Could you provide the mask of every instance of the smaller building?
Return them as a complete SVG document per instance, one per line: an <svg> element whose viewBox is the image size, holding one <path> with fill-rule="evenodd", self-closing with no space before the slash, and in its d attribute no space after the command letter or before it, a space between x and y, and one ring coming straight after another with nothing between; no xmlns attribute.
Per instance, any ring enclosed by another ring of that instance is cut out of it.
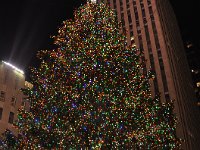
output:
<svg viewBox="0 0 200 150"><path fill-rule="evenodd" d="M26 81L25 82L25 77L24 72L11 64L4 61L3 61L1 62L0 63L0 134L4 132L7 129L11 131L15 134L17 134L17 132L15 128L13 127L13 123L17 118L17 112L19 108L23 105L28 109L29 109L29 105L27 101L25 101L25 97L21 91L20 90L21 88L32 87L32 85Z"/></svg>

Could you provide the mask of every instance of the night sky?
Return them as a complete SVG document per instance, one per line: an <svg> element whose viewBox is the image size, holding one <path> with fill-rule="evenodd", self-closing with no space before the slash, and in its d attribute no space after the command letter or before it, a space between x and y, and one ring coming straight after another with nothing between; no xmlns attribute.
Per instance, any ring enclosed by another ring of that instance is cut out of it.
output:
<svg viewBox="0 0 200 150"><path fill-rule="evenodd" d="M38 63L35 62L35 56L38 50L49 49L53 48L52 40L49 36L56 35L58 28L64 20L68 19L73 18L73 11L81 5L85 3L85 0L8 0L0 3L0 60L4 60L10 62L15 65L24 70L27 71L28 66L34 66ZM184 40L191 40L196 43L200 48L200 23L198 23L200 16L200 0L181 1L183 0L170 0L175 12L179 25L183 39Z"/></svg>

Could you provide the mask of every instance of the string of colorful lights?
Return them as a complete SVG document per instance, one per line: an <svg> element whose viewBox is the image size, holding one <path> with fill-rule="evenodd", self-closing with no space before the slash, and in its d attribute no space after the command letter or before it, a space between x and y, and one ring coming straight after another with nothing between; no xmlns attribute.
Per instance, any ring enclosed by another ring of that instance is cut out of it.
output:
<svg viewBox="0 0 200 150"><path fill-rule="evenodd" d="M53 37L54 41L58 48L50 51L45 50L38 53L38 57L42 62L38 69L32 68L32 84L35 86L31 89L23 89L24 94L27 95L31 103L31 108L29 112L22 108L19 111L18 120L15 126L20 130L21 137L16 148L23 149L87 149L180 149L180 140L176 136L175 130L176 124L176 119L173 113L173 103L161 104L159 97L153 98L150 93L150 87L149 82L153 77L152 72L144 73L145 62L140 58L143 56L142 52L135 48L126 44L126 39L124 35L120 33L120 24L118 24L115 13L103 4L97 4L88 2L88 3L76 10L74 14L74 20L70 20L64 21L62 26L59 28L58 35Z"/></svg>

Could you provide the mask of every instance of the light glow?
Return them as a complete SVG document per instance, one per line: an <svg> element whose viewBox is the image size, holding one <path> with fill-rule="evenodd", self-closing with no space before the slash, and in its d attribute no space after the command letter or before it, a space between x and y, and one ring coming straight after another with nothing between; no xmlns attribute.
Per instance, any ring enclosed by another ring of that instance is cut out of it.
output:
<svg viewBox="0 0 200 150"><path fill-rule="evenodd" d="M4 61L2 61L3 63L9 66L18 72L21 72L19 73L24 74L24 73L25 72L20 69L9 63Z"/></svg>
<svg viewBox="0 0 200 150"><path fill-rule="evenodd" d="M91 0L92 3L96 3L96 0Z"/></svg>

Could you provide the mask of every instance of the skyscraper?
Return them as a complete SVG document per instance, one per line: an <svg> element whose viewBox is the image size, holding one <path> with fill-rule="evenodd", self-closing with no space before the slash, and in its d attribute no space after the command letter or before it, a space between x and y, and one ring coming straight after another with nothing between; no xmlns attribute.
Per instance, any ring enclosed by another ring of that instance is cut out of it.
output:
<svg viewBox="0 0 200 150"><path fill-rule="evenodd" d="M189 150L194 150L198 149L198 142L200 142L199 133L200 133L198 128L199 124L199 113L197 105L188 64L179 30L173 10L168 0L100 0L97 2L103 2L108 4L112 8L117 12L118 21L122 23L122 29L128 31L126 32L128 46L135 42L137 47L142 50L143 50L145 58L147 61L146 65L147 69L152 68L155 72L155 80L151 84L152 95L154 95L159 92L160 92L161 99L164 103L170 100L175 100L175 112L177 115L178 120L177 131L177 135L185 140L183 144L183 148Z"/></svg>

